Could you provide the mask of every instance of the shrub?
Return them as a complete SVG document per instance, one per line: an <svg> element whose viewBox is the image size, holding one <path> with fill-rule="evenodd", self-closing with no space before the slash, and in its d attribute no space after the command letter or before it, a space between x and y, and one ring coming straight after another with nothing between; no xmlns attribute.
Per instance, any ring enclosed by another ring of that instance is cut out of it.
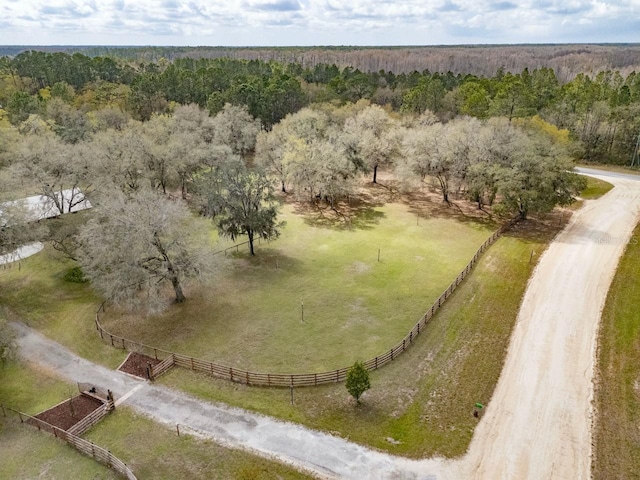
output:
<svg viewBox="0 0 640 480"><path fill-rule="evenodd" d="M360 404L360 395L370 388L370 384L369 373L362 362L356 362L349 370L347 373L346 382L346 388L351 395L356 399L357 404Z"/></svg>
<svg viewBox="0 0 640 480"><path fill-rule="evenodd" d="M69 269L64 275L64 280L68 282L75 283L84 283L88 280L85 278L81 268L78 266Z"/></svg>

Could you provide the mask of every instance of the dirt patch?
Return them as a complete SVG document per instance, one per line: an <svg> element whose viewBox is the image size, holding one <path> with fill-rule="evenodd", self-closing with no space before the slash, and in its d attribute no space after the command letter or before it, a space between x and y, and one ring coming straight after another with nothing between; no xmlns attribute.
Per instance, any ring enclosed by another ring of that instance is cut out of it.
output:
<svg viewBox="0 0 640 480"><path fill-rule="evenodd" d="M146 369L149 362L153 367L162 361L149 356L135 352L131 352L123 364L118 369L118 370L143 378L147 379Z"/></svg>
<svg viewBox="0 0 640 480"><path fill-rule="evenodd" d="M66 431L71 427L99 408L103 404L98 400L84 395L80 395L64 402L54 407L39 414L35 417L59 428Z"/></svg>

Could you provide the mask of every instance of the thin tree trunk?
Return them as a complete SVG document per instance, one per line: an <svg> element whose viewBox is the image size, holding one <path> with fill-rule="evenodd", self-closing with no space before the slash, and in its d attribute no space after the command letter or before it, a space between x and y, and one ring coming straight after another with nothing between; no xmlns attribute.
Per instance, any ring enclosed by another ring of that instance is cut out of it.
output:
<svg viewBox="0 0 640 480"><path fill-rule="evenodd" d="M373 182L374 184L377 183L377 174L378 164L375 164L373 170Z"/></svg>
<svg viewBox="0 0 640 480"><path fill-rule="evenodd" d="M255 256L254 247L254 234L252 230L249 230L248 233L249 242L250 250L250 254L253 256Z"/></svg>

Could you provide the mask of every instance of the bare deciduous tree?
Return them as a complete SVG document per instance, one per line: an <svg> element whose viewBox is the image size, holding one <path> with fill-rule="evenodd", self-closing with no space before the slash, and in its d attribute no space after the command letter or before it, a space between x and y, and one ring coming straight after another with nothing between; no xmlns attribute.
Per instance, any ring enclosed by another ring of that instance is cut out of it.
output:
<svg viewBox="0 0 640 480"><path fill-rule="evenodd" d="M86 144L82 143L74 145L64 144L54 135L49 132L40 134L24 136L17 161L13 167L17 176L35 184L40 194L47 198L50 203L51 210L57 214L62 214L70 212L94 191L94 166L90 158L91 154Z"/></svg>
<svg viewBox="0 0 640 480"><path fill-rule="evenodd" d="M213 143L229 146L236 155L244 156L249 152L254 150L256 143L256 138L261 128L261 124L259 120L252 117L246 106L238 106L229 104L225 104L224 108L213 118L214 134Z"/></svg>
<svg viewBox="0 0 640 480"><path fill-rule="evenodd" d="M130 307L143 306L151 310L160 310L165 304L162 292L164 285L172 286L176 302L183 302L185 298L182 285L185 278L200 276L209 270L207 263L207 230L201 222L193 218L187 207L180 201L173 201L155 192L141 190L128 197L116 191L109 201L105 199L96 211L96 216L80 232L80 247L79 257L84 273L101 295L112 302Z"/></svg>
<svg viewBox="0 0 640 480"><path fill-rule="evenodd" d="M377 183L377 173L379 166L390 163L396 154L398 147L398 138L393 127L395 123L383 108L376 105L372 105L359 112L353 117L347 119L344 129L346 134L351 136L355 141L356 155L362 167L373 171L373 183Z"/></svg>

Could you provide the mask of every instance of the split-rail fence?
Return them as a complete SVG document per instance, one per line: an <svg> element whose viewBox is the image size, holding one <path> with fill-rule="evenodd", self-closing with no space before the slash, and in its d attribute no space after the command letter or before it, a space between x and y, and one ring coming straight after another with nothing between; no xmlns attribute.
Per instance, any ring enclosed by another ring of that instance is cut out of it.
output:
<svg viewBox="0 0 640 480"><path fill-rule="evenodd" d="M99 316L104 310L104 302L96 312L95 319L96 328L102 340L115 347L137 352L163 360L160 364L147 368L147 374L151 381L175 365L211 375L215 377L254 386L281 387L290 387L313 386L344 381L350 366L324 372L283 374L279 373L259 373L231 367L214 362L203 360L151 346L112 334L102 327ZM508 229L516 222L512 220L493 233L479 248L466 266L455 279L430 307L405 337L393 347L377 356L363 363L368 370L375 370L394 360L407 349L424 330L428 323L460 284L469 274L483 253Z"/></svg>

